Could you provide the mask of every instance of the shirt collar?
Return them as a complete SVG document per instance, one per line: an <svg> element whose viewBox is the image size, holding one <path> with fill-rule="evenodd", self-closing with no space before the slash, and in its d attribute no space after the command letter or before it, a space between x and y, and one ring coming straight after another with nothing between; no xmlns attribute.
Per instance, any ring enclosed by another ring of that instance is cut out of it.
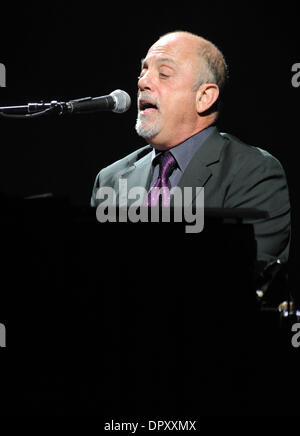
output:
<svg viewBox="0 0 300 436"><path fill-rule="evenodd" d="M215 130L215 126L210 126L187 139L179 145L173 147L169 150L175 158L179 168L183 172L184 172L188 164L194 155L211 133ZM157 160L155 163L154 159L162 153L161 151L153 149L152 154L152 164L156 166Z"/></svg>

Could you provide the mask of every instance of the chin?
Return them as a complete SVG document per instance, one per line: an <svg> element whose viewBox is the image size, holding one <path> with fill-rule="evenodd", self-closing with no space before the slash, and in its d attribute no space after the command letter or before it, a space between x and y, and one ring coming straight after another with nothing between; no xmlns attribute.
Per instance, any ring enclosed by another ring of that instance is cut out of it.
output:
<svg viewBox="0 0 300 436"><path fill-rule="evenodd" d="M152 145L152 141L155 141L155 139L159 134L161 130L161 128L160 124L150 124L138 117L135 127L137 134L142 137Z"/></svg>

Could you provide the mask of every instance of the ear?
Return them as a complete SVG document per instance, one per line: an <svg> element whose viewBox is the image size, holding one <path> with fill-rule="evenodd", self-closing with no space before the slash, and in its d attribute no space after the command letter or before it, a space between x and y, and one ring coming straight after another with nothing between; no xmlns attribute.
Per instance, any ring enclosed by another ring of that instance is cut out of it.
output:
<svg viewBox="0 0 300 436"><path fill-rule="evenodd" d="M206 111L215 103L218 98L219 94L219 88L217 84L211 83L203 83L199 88L196 94L196 104L197 112L200 114Z"/></svg>

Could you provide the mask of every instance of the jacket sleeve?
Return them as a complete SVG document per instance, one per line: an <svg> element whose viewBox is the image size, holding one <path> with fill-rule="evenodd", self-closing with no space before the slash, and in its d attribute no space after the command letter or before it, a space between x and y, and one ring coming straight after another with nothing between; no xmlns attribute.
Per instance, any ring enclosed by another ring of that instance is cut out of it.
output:
<svg viewBox="0 0 300 436"><path fill-rule="evenodd" d="M253 224L255 236L257 244L257 260L268 263L278 258L283 262L287 262L289 254L291 221L290 220L290 204L287 180L282 166L278 160L268 153L258 149L258 152L247 156L247 160L243 162L233 179L227 193L226 202L226 207L254 208L268 212L269 218L246 221Z"/></svg>

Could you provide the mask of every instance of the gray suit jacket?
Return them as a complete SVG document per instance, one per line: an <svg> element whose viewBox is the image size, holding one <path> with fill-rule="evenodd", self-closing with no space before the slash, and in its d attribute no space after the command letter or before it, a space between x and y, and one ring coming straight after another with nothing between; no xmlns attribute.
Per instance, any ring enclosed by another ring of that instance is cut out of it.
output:
<svg viewBox="0 0 300 436"><path fill-rule="evenodd" d="M255 208L268 212L269 218L249 220L254 226L254 230L257 243L257 260L267 262L280 258L284 263L288 260L290 237L290 205L288 189L285 173L279 161L265 150L245 144L235 137L226 133L220 133L216 128L198 150L188 165L178 184L179 187L204 187L204 197L205 207L216 208ZM126 178L128 186L128 190L136 186L142 186L148 189L151 175L151 146L148 145L134 152L100 171L96 178L92 194L91 205L95 208L99 203L96 194L100 186L110 186L118 193L119 178Z"/></svg>

